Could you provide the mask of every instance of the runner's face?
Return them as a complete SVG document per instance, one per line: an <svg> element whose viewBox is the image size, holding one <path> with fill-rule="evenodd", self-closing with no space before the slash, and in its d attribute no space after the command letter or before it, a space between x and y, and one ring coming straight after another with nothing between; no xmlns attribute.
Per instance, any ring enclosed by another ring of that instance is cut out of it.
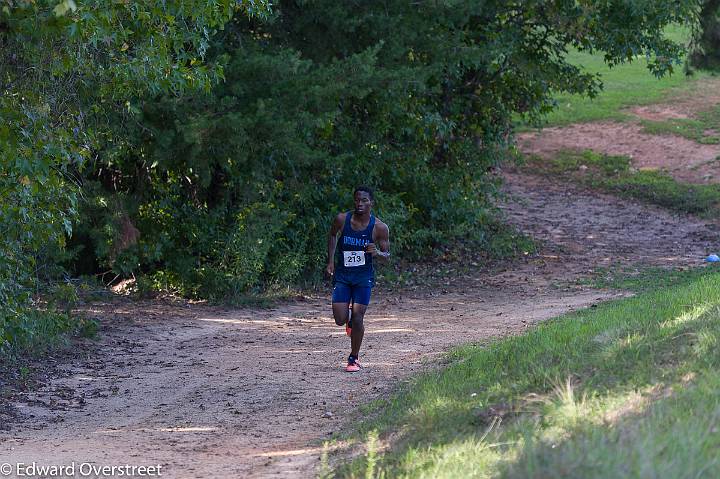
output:
<svg viewBox="0 0 720 479"><path fill-rule="evenodd" d="M361 215L368 213L372 207L372 201L368 193L363 191L359 191L354 194L355 212L356 214Z"/></svg>

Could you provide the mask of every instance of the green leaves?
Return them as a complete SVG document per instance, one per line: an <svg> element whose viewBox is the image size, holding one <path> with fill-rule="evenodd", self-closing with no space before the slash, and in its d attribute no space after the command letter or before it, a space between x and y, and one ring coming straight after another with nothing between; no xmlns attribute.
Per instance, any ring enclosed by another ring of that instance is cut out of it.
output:
<svg viewBox="0 0 720 479"><path fill-rule="evenodd" d="M389 2L281 1L272 9L266 1L202 0L37 0L12 3L2 16L0 67L2 77L0 144L3 166L0 176L12 198L2 212L28 225L4 247L28 276L16 285L33 285L32 268L24 258L41 256L43 241L59 245L70 235L71 248L82 248L90 264L78 261L77 271L101 267L125 274L148 272L193 294L210 296L230 289L248 290L300 277L324 261L324 240L330 217L349 206L351 190L360 182L379 188L378 214L391 220L395 249L406 257L425 257L455 241L472 242L488 248L493 222L490 199L497 187L490 173L511 141L512 120L519 115L538 121L551 109L557 91L594 95L602 88L598 77L582 72L566 60L568 47L604 52L610 65L647 55L656 74L671 72L681 48L662 37L664 26L691 18L694 3L689 0L578 2L538 0L519 1ZM79 218L73 208L81 192L84 199ZM243 237L253 245L243 249Z"/></svg>
<svg viewBox="0 0 720 479"><path fill-rule="evenodd" d="M459 240L490 249L494 225L490 203L498 185L487 173L499 162L510 139L513 117L518 114L538 120L551 109L557 91L595 95L602 86L597 76L585 73L565 60L571 46L606 51L608 62L617 63L645 54L657 57L659 74L678 58L678 47L662 38L662 26L687 18L690 2L581 2L547 1L421 2L320 2L280 2L265 20L237 17L207 45L207 57L223 67L223 82L202 93L189 88L184 95L136 99L138 107L127 143L99 161L105 171L112 170L128 205L139 204L138 224L144 235L133 258L142 270L156 272L190 294L223 295L229 283L240 292L311 273L324 261L324 240L330 217L348 207L353 186L367 182L379 189L378 214L392 224L394 251L405 257L423 258ZM249 226L239 235L238 211L248 212ZM244 248L240 236L253 246Z"/></svg>
<svg viewBox="0 0 720 479"><path fill-rule="evenodd" d="M221 67L203 62L212 34L230 20L235 11L262 15L269 10L267 2L238 3L232 0L203 1L173 0L108 1L104 0L18 0L4 2L0 20L0 116L0 229L3 233L0 243L0 343L17 341L22 335L8 332L10 325L29 324L27 331L32 332L31 310L34 305L31 294L64 257L62 251L68 238L73 236L81 185L89 184L83 176L89 166L103 162L98 171L111 171L119 156L130 154L127 126L140 115L137 99L164 93L180 95L190 91L206 90L220 78ZM106 182L117 185L118 179L110 172Z"/></svg>
<svg viewBox="0 0 720 479"><path fill-rule="evenodd" d="M65 15L69 12L74 12L77 10L77 6L73 0L64 0L54 7L53 12L56 17L61 17Z"/></svg>

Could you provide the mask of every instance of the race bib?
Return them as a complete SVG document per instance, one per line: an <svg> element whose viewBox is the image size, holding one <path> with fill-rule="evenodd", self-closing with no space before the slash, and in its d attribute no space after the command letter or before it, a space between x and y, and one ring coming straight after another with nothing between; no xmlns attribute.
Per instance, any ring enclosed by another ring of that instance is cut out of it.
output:
<svg viewBox="0 0 720 479"><path fill-rule="evenodd" d="M362 251L344 251L344 267L353 267L365 265L365 253Z"/></svg>

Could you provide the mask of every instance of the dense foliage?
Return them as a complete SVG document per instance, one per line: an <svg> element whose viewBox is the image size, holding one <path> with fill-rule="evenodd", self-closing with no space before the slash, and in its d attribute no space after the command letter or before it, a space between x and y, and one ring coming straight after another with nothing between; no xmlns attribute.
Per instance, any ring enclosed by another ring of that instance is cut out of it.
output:
<svg viewBox="0 0 720 479"><path fill-rule="evenodd" d="M707 70L716 70L720 69L720 0L702 0L699 12L699 18L694 30L690 54L688 60L690 67Z"/></svg>
<svg viewBox="0 0 720 479"><path fill-rule="evenodd" d="M72 235L79 204L89 194L84 191L83 171L94 171L97 161L113 162L112 155L104 154L125 137L126 123L133 121L130 100L142 95L169 92L176 94L201 87L209 88L222 73L220 68L200 62L214 29L221 27L242 6L245 13L254 13L262 4L237 4L233 1L102 1L0 0L0 202L0 227L3 234L0 244L0 352L10 344L19 344L36 329L32 298L39 280L53 272L67 237Z"/></svg>
<svg viewBox="0 0 720 479"><path fill-rule="evenodd" d="M662 36L664 26L692 18L694 1L623 1L507 0L426 2L281 1L269 11L250 0L237 9L235 1L7 1L0 18L0 34L3 93L0 110L11 121L0 129L3 224L13 225L2 242L2 292L5 298L4 321L26 304L30 287L38 280L38 259L66 265L74 274L110 271L120 275L140 275L141 282L205 297L227 297L271 284L291 282L323 265L325 237L331 215L348 206L352 187L364 182L379 189L378 212L390 225L394 250L409 258L422 258L457 240L488 250L497 226L490 205L496 186L492 172L511 140L512 120L519 114L536 120L553 107L552 95L559 91L595 95L601 80L566 62L567 48L604 52L610 65L648 54L652 71L659 75L672 71L682 49ZM59 255L57 247L71 231L67 252Z"/></svg>
<svg viewBox="0 0 720 479"><path fill-rule="evenodd" d="M87 237L97 238L94 252L105 267L124 272L151 271L156 286L175 287L185 294L224 296L275 282L286 283L308 272L319 272L324 261L325 236L331 216L349 204L352 188L362 182L379 188L378 213L391 225L393 248L404 257L422 258L460 238L487 250L496 227L489 201L497 187L491 174L510 140L512 116L521 114L535 120L553 107L552 93L562 91L594 95L600 87L599 79L564 61L568 48L605 51L608 64L631 60L640 53L651 56L650 67L658 76L672 70L681 48L662 38L663 26L686 19L691 3L643 2L486 1L482 2L382 2L286 1L275 5L273 17L260 21L237 17L208 49L214 59L226 62L225 80L205 95L139 99L131 153L113 165L115 205L122 204L140 233L138 242L115 257L111 243L119 234L110 226L105 237L89 231Z"/></svg>

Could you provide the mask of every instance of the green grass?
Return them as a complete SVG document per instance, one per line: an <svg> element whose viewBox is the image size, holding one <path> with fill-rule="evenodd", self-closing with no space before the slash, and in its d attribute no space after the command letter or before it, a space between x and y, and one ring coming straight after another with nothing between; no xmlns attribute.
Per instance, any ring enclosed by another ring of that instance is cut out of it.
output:
<svg viewBox="0 0 720 479"><path fill-rule="evenodd" d="M634 198L648 203L658 205L676 211L695 215L706 218L714 218L720 214L720 185L714 184L701 185L679 182L664 172L652 170L636 170L631 167L631 160L624 156L613 156L596 153L590 150L581 152L573 151L561 151L551 161L534 156L528 159L525 168L534 173L542 173L564 178L621 196Z"/></svg>
<svg viewBox="0 0 720 479"><path fill-rule="evenodd" d="M683 137L697 142L703 144L716 144L720 143L720 108L712 108L712 109L697 113L697 118L677 119L672 119L664 121L659 121L643 120L644 132L649 134L660 135L665 135L669 134Z"/></svg>
<svg viewBox="0 0 720 479"><path fill-rule="evenodd" d="M558 94L556 98L558 108L547 117L548 125L554 126L602 120L623 120L629 118L622 110L630 106L651 104L667 101L669 96L677 95L691 88L695 80L708 77L703 73L697 73L690 78L682 72L682 66L678 66L675 72L671 75L658 79L648 71L646 58L639 58L632 62L611 68L605 64L601 55L572 51L569 55L570 63L580 66L586 71L600 74L604 86L602 91L594 100L580 95ZM687 29L678 26L668 29L667 36L675 41L686 42L689 35Z"/></svg>
<svg viewBox="0 0 720 479"><path fill-rule="evenodd" d="M669 269L658 267L646 267L640 268L632 266L609 268L599 268L595 270L590 278L578 283L598 289L610 289L628 291L637 293L660 288L672 287L699 278L708 273L704 268L686 269Z"/></svg>
<svg viewBox="0 0 720 479"><path fill-rule="evenodd" d="M518 478L719 477L720 467L716 452L720 446L720 314L720 273L709 267L700 274L693 272L678 278L672 287L648 291L635 297L606 303L546 322L525 334L483 346L465 346L453 351L449 367L422 375L389 399L359 429L359 443L379 435L380 441L391 437L391 448L382 455L372 443L372 475L368 475L367 455L334 471L340 477L397 477L422 478L491 477Z"/></svg>

